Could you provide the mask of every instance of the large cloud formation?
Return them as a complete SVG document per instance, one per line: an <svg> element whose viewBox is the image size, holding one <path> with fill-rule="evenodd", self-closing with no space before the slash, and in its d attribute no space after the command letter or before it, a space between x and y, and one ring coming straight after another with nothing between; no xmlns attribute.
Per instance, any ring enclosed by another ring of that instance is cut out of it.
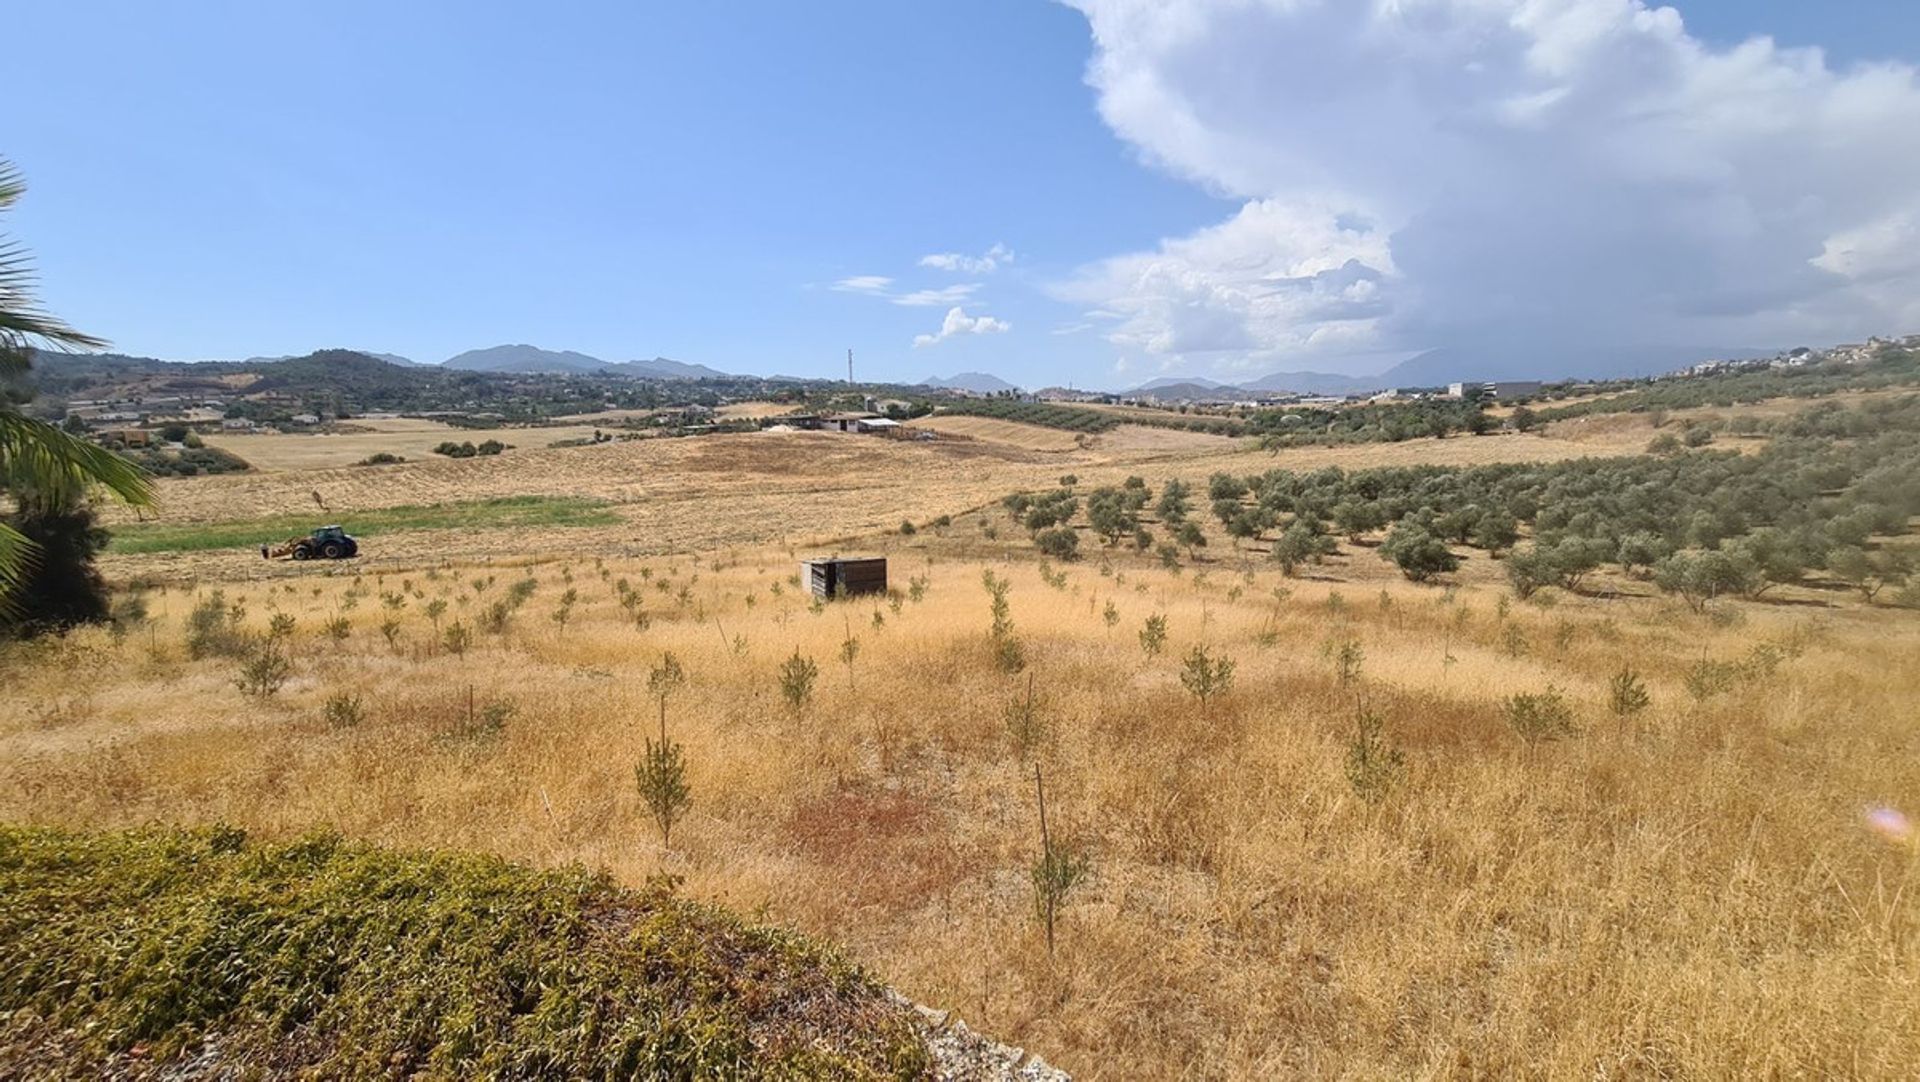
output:
<svg viewBox="0 0 1920 1082"><path fill-rule="evenodd" d="M1724 347L1831 342L1875 331L1920 331L1920 85L1912 65L1885 63L1834 71L1818 49L1781 49L1765 38L1717 50L1689 36L1678 12L1632 0L1068 0L1090 20L1096 49L1087 74L1106 122L1154 164L1244 204L1228 221L1085 269L1059 291L1106 316L1111 340L1125 349L1242 371L1296 359L1448 346L1493 364L1582 367L1660 347Z"/></svg>

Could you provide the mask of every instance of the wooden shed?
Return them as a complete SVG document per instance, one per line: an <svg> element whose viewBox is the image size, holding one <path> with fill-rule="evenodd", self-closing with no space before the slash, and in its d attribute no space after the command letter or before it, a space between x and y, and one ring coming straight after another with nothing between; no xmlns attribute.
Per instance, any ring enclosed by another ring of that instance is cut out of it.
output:
<svg viewBox="0 0 1920 1082"><path fill-rule="evenodd" d="M801 561L802 580L815 597L825 599L887 593L887 560L881 557L843 557L835 556Z"/></svg>

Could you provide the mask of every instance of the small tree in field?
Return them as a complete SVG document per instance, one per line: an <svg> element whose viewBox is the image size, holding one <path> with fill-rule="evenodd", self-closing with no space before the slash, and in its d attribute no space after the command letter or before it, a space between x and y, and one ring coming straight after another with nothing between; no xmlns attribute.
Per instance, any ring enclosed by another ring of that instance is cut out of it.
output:
<svg viewBox="0 0 1920 1082"><path fill-rule="evenodd" d="M1886 549L1870 552L1857 547L1840 548L1830 559L1829 567L1836 577L1857 589L1868 604L1872 604L1879 593L1888 586L1905 583L1911 572L1910 562L1902 552Z"/></svg>
<svg viewBox="0 0 1920 1082"><path fill-rule="evenodd" d="M1236 663L1225 657L1213 658L1206 646L1196 645L1186 657L1180 677L1182 685L1201 703L1204 715L1210 715L1211 701L1231 691Z"/></svg>
<svg viewBox="0 0 1920 1082"><path fill-rule="evenodd" d="M811 699L813 688L818 676L818 665L797 650L781 667L779 678L782 694L789 708L797 713L804 709Z"/></svg>
<svg viewBox="0 0 1920 1082"><path fill-rule="evenodd" d="M1062 526L1042 531L1035 536L1035 541L1040 551L1049 556L1068 561L1077 558L1079 538L1077 532L1071 528Z"/></svg>
<svg viewBox="0 0 1920 1082"><path fill-rule="evenodd" d="M551 618L557 626L559 634L563 637L567 625L570 621L572 612L578 600L578 590L570 587L563 594L557 606L551 614Z"/></svg>
<svg viewBox="0 0 1920 1082"><path fill-rule="evenodd" d="M1346 758L1346 774L1354 792L1370 805L1384 799L1403 774L1405 769L1404 754L1384 737L1384 722L1377 714L1363 708L1357 712L1355 735L1349 743Z"/></svg>
<svg viewBox="0 0 1920 1082"><path fill-rule="evenodd" d="M266 699L276 694L291 675L292 665L277 639L269 638L264 640L243 664L236 685L244 692L257 698Z"/></svg>
<svg viewBox="0 0 1920 1082"><path fill-rule="evenodd" d="M1624 718L1639 714L1651 704L1651 697L1644 682L1630 666L1618 672L1609 680L1609 708L1615 716Z"/></svg>
<svg viewBox="0 0 1920 1082"><path fill-rule="evenodd" d="M664 652L660 663L649 671L648 690L659 702L659 719L662 742L666 742L666 706L668 698L685 683L685 671L672 652Z"/></svg>
<svg viewBox="0 0 1920 1082"><path fill-rule="evenodd" d="M1035 895L1036 915L1044 926L1049 957L1053 955L1055 948L1055 931L1058 914L1068 896L1091 872L1091 861L1067 847L1056 845L1051 836L1047 821L1043 774L1040 766L1036 761L1034 772L1041 830L1042 854L1030 871Z"/></svg>
<svg viewBox="0 0 1920 1082"><path fill-rule="evenodd" d="M636 786L642 799L652 814L661 832L663 847L670 847L671 829L683 816L690 803L690 787L686 779L686 767L683 747L663 734L661 741L646 740L644 757L635 769Z"/></svg>
<svg viewBox="0 0 1920 1082"><path fill-rule="evenodd" d="M1351 636L1335 636L1322 643L1321 652L1331 664L1339 684L1343 689L1350 688L1360 677L1365 658L1365 652L1359 640Z"/></svg>
<svg viewBox="0 0 1920 1082"><path fill-rule="evenodd" d="M471 644L471 633L464 624L457 620L448 626L442 636L442 646L448 652L457 656L463 655Z"/></svg>
<svg viewBox="0 0 1920 1082"><path fill-rule="evenodd" d="M1147 618L1138 636L1144 653L1150 657L1160 655L1167 639L1167 618L1163 615L1155 615Z"/></svg>
<svg viewBox="0 0 1920 1082"><path fill-rule="evenodd" d="M1558 689L1550 684L1543 692L1536 694L1517 694L1504 701L1504 712L1510 725L1521 738L1530 744L1553 740L1573 734L1576 730L1572 708Z"/></svg>
<svg viewBox="0 0 1920 1082"><path fill-rule="evenodd" d="M860 640L850 634L842 643L840 649L840 658L847 671L850 691L854 686L854 666L860 650Z"/></svg>
<svg viewBox="0 0 1920 1082"><path fill-rule="evenodd" d="M982 580L985 588L990 593L992 621L990 635L995 665L1003 672L1013 673L1025 668L1025 655L1020 643L1014 636L1008 597L1010 581L996 576L990 569L983 572Z"/></svg>
<svg viewBox="0 0 1920 1082"><path fill-rule="evenodd" d="M1409 580L1423 583L1435 575L1455 571L1460 562L1443 541L1415 522L1401 522L1391 530L1379 550L1381 555L1395 564Z"/></svg>
<svg viewBox="0 0 1920 1082"><path fill-rule="evenodd" d="M1016 698L1009 703L1006 712L1006 723L1018 757L1023 763L1030 758L1046 737L1046 719L1036 704L1034 675L1029 671L1026 690L1024 699Z"/></svg>
<svg viewBox="0 0 1920 1082"><path fill-rule="evenodd" d="M1189 559L1197 559L1197 550L1207 546L1206 536L1197 523L1190 520L1184 520L1175 532L1175 537L1179 544L1187 549Z"/></svg>

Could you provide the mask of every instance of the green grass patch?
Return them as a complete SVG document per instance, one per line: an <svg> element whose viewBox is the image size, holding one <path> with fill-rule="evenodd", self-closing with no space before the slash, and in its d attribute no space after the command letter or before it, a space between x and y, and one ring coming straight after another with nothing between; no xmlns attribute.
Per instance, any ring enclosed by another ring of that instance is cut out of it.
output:
<svg viewBox="0 0 1920 1082"><path fill-rule="evenodd" d="M224 1077L557 1078L922 1078L931 1067L912 1012L840 958L789 933L745 924L725 911L677 898L670 882L633 892L582 869L537 871L485 856L386 850L321 834L286 844L258 844L232 828L94 834L0 825L0 1076L18 1068L46 1077L94 1077L199 1058L195 1070Z"/></svg>
<svg viewBox="0 0 1920 1082"><path fill-rule="evenodd" d="M357 538L392 531L494 528L538 528L617 525L622 521L607 501L578 497L552 496L514 496L478 501L396 507L349 513L284 515L219 523L174 524L161 522L127 524L113 528L108 551L123 554L199 551L226 548L250 548L310 532L316 526L337 522Z"/></svg>

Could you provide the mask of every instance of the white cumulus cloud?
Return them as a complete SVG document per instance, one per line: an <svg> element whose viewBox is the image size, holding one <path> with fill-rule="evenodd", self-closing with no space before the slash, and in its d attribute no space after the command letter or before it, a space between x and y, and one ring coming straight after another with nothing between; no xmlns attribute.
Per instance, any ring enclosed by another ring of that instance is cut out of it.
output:
<svg viewBox="0 0 1920 1082"><path fill-rule="evenodd" d="M980 256L951 252L926 255L918 261L920 266L970 274L986 274L992 272L1002 265L1013 262L1015 253L1003 243L997 243Z"/></svg>
<svg viewBox="0 0 1920 1082"><path fill-rule="evenodd" d="M1517 364L1666 346L1731 347L1834 341L1876 331L1920 331L1920 137L1920 80L1911 64L1882 63L1835 70L1817 49L1782 49L1765 38L1717 49L1689 35L1678 12L1632 0L1067 0L1088 17L1096 46L1087 72L1105 122L1155 165L1242 204L1225 222L1084 268L1054 291L1103 315L1116 346L1243 369L1302 354L1335 356L1444 346Z"/></svg>
<svg viewBox="0 0 1920 1082"><path fill-rule="evenodd" d="M834 282L830 288L836 291L886 296L893 279L887 276L873 275L863 275L844 278Z"/></svg>
<svg viewBox="0 0 1920 1082"><path fill-rule="evenodd" d="M1009 323L988 315L968 316L961 307L955 306L947 312L941 327L937 333L917 335L913 341L913 346L917 348L934 345L949 338L962 335L975 335L1007 332L1011 328Z"/></svg>
<svg viewBox="0 0 1920 1082"><path fill-rule="evenodd" d="M953 304L967 300L979 287L979 283L963 283L938 288L917 290L889 297L893 304L915 307L934 307Z"/></svg>

